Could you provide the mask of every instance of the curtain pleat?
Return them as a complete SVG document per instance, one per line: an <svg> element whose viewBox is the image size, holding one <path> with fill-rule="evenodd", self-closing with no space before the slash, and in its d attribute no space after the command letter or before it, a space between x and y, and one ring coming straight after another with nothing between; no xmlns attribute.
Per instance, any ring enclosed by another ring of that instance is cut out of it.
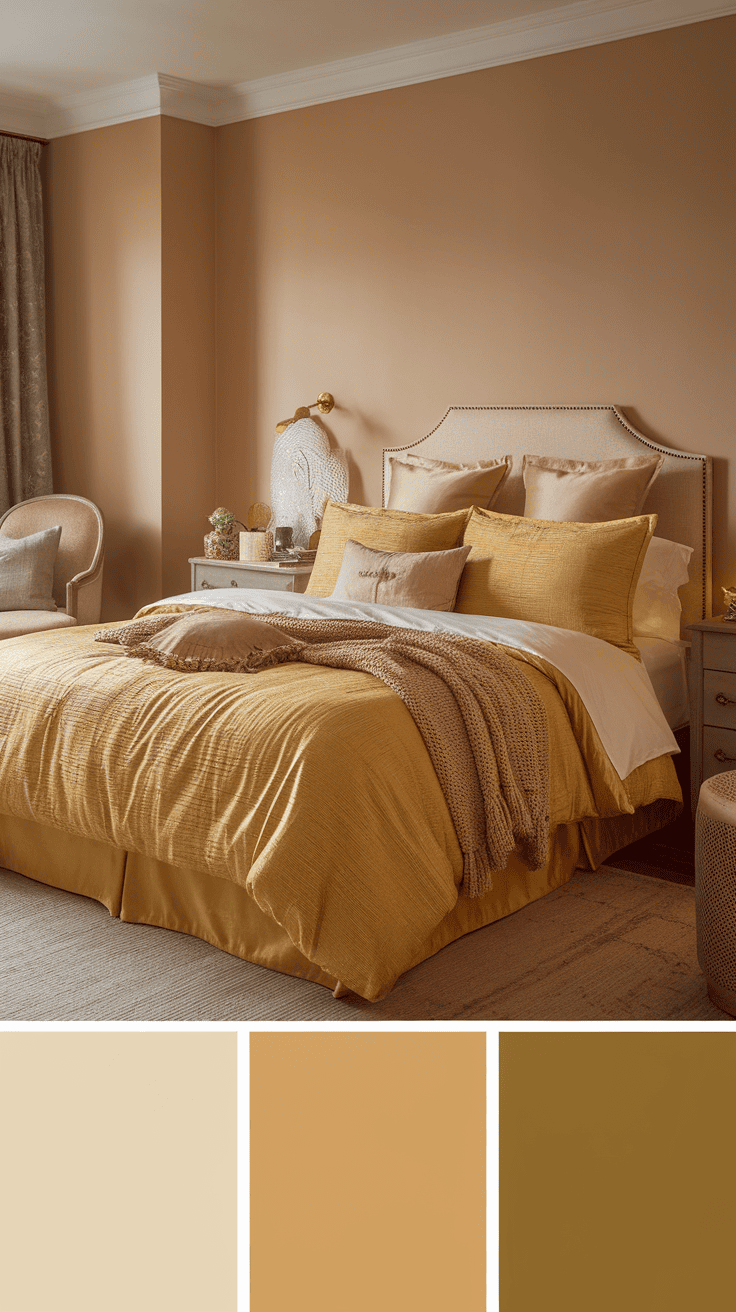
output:
<svg viewBox="0 0 736 1312"><path fill-rule="evenodd" d="M0 136L0 436L0 514L17 502L52 491L52 478L46 370L43 208L39 163L42 146L38 143Z"/></svg>

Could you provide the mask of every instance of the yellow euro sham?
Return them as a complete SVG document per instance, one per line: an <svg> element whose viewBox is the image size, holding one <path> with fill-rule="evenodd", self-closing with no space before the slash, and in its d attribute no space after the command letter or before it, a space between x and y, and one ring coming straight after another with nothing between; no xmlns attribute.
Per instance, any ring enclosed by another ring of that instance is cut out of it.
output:
<svg viewBox="0 0 736 1312"><path fill-rule="evenodd" d="M634 594L648 544L656 526L656 514L592 524L536 520L473 508L463 540L472 547L459 587L455 610L461 613L490 615L540 623L580 632L603 639L641 659L633 641L632 607Z"/></svg>
<svg viewBox="0 0 736 1312"><path fill-rule="evenodd" d="M380 551L399 552L428 552L446 550L460 545L469 514L467 509L441 514L424 514L339 503L328 501L325 509L315 564L306 593L315 596L331 596L338 578L346 545L349 540Z"/></svg>

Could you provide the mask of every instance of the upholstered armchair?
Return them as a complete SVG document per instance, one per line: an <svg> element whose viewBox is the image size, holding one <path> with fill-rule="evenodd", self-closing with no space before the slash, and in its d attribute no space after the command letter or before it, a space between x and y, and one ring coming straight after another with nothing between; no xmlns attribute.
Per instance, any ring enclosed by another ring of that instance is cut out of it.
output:
<svg viewBox="0 0 736 1312"><path fill-rule="evenodd" d="M13 539L20 539L58 525L62 530L55 562L52 591L57 610L0 610L0 639L53 628L98 623L100 618L104 548L104 527L101 512L93 503L85 498L68 494L53 494L33 498L12 507L0 518L0 534Z"/></svg>

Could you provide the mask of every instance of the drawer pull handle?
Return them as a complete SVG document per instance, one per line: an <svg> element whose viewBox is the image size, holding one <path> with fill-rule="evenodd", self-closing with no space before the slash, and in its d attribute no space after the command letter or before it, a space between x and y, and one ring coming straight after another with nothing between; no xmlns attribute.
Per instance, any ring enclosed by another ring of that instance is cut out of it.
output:
<svg viewBox="0 0 736 1312"><path fill-rule="evenodd" d="M214 589L214 585L211 584L203 580L199 586L203 589Z"/></svg>
<svg viewBox="0 0 736 1312"><path fill-rule="evenodd" d="M722 693L719 692L715 697L715 699L720 705L724 706L730 704L736 704L736 700L728 697Z"/></svg>
<svg viewBox="0 0 736 1312"><path fill-rule="evenodd" d="M236 588L239 586L237 580L231 579L230 582L230 586Z"/></svg>
<svg viewBox="0 0 736 1312"><path fill-rule="evenodd" d="M721 748L718 748L714 754L715 759L722 763L728 762L732 762L736 761L736 758L732 758L725 754Z"/></svg>

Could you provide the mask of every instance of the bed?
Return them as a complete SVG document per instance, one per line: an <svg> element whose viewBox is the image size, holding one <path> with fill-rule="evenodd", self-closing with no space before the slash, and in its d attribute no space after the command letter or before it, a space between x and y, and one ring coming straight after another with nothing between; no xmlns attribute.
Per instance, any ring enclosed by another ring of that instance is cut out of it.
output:
<svg viewBox="0 0 736 1312"><path fill-rule="evenodd" d="M678 641L643 654L667 690L668 716L664 717L641 663L599 638L504 618L362 605L323 597L226 590L169 598L143 609L146 615L180 615L202 606L261 614L378 620L396 628L464 635L496 644L523 668L546 712L550 740L549 843L544 863L535 871L515 852L481 897L463 896L463 858L445 797L412 716L394 691L369 673L293 662L247 676L228 673L186 674L132 660L89 628L16 639L0 645L0 728L5 748L0 769L0 864L31 878L100 900L115 917L190 933L246 960L372 1000L385 996L400 975L462 935L511 913L568 880L576 868L595 868L613 851L672 819L682 800L671 757L685 708L672 671L683 655ZM493 511L509 518L524 509L520 462L527 451L579 460L625 458L644 447L663 459L645 511L659 515L657 533L693 548L689 585L681 591L684 624L710 612L710 461L705 457L670 451L638 432L618 407L453 407L427 437L405 449L457 463L509 455L509 471Z"/></svg>

